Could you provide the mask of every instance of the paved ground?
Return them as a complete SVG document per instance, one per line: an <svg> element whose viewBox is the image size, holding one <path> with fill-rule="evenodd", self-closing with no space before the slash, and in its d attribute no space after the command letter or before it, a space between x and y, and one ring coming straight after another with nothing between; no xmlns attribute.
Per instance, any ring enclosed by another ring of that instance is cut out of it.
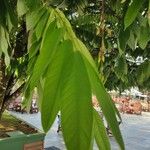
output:
<svg viewBox="0 0 150 150"><path fill-rule="evenodd" d="M120 126L122 134L124 139L126 150L150 150L150 113L143 113L142 116L134 115L130 115L124 114L122 115L123 121L123 122ZM45 148L51 147L53 146L58 148L61 150L65 150L64 142L61 133L57 134L57 125L56 120L51 129L48 133L45 139ZM12 112L14 115L28 122L34 126L42 130L41 124L40 121L40 113L36 114L28 115L30 114L24 114L16 113ZM112 146L112 150L119 150L119 149L113 137L110 138L110 139ZM97 150L96 146L95 148L94 146L94 150Z"/></svg>

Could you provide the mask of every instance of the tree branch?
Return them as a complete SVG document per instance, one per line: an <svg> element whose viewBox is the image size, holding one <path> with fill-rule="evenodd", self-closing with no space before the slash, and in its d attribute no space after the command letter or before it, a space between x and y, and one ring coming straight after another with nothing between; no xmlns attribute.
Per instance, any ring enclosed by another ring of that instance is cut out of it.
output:
<svg viewBox="0 0 150 150"><path fill-rule="evenodd" d="M12 95L7 96L5 102L10 101L11 98L12 100L12 101L18 97L20 95L23 88L25 84L24 82L16 91L11 94Z"/></svg>
<svg viewBox="0 0 150 150"><path fill-rule="evenodd" d="M25 84L24 82L17 90L10 95L8 97L8 95L4 97L4 99L3 104L1 108L0 115L1 117L2 114L11 102L15 100L18 96L20 96L22 90Z"/></svg>

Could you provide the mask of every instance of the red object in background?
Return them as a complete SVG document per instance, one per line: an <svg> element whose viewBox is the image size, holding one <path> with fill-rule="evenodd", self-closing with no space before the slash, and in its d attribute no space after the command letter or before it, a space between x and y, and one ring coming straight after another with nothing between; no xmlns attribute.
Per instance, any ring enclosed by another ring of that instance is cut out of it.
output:
<svg viewBox="0 0 150 150"><path fill-rule="evenodd" d="M125 98L119 98L121 97L117 98L114 98L113 101L117 104L119 105L118 108L119 111L123 113L136 114L141 114L142 110L142 105L140 101L134 100L131 101L129 97Z"/></svg>
<svg viewBox="0 0 150 150"><path fill-rule="evenodd" d="M134 114L141 114L142 112L142 106L140 102L138 101L131 101L129 105L130 108Z"/></svg>

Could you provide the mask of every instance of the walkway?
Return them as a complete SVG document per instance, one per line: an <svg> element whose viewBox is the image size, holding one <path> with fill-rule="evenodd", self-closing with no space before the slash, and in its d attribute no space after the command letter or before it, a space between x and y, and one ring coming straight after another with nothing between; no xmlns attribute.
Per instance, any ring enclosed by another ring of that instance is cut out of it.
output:
<svg viewBox="0 0 150 150"><path fill-rule="evenodd" d="M146 113L144 112L141 116L125 114L122 115L123 120L123 124L120 125L121 131L124 139L126 150L150 150L150 113ZM62 137L62 133L57 134L57 125L56 121L55 121L51 129L48 133L45 139L45 148L54 146L55 147L59 148L61 150L65 150L64 142ZM12 112L11 113L13 114L19 118L20 118L28 122L34 126L42 130L40 119L40 113L36 114L31 114L33 115L27 114L23 114ZM115 141L113 137L110 138L110 139L112 146L112 150L119 150L118 146ZM94 146L94 150L97 150L96 146L95 148Z"/></svg>

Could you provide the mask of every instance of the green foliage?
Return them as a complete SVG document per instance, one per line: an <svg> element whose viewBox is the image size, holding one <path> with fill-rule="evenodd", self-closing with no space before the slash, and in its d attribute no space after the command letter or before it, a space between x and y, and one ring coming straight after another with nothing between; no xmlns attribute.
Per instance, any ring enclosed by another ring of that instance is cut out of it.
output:
<svg viewBox="0 0 150 150"><path fill-rule="evenodd" d="M7 66L10 64L10 60L7 49L8 49L8 38L7 40L8 35L7 34L9 33L5 32L5 30L0 24L0 40L1 38L0 43L0 57L2 53L2 51L5 55L5 62Z"/></svg>
<svg viewBox="0 0 150 150"><path fill-rule="evenodd" d="M110 146L103 122L95 111L92 106L92 94L96 95L97 98L107 122L111 129L113 134L121 149L125 149L120 131L118 126L117 117L121 119L119 114L109 95L106 91L100 77L102 78L106 87L110 89L115 88L122 90L131 86L142 85L148 86L150 65L149 60L149 15L148 0L138 2L137 0L129 1L100 1L96 0L94 4L86 0L70 1L66 0L62 2L60 1L21 0L15 1L9 0L0 0L0 52L1 60L5 55L5 64L7 64L7 72L13 77L13 81L22 79L26 83L25 90L25 105L30 104L33 92L36 87L39 97L39 102L41 113L42 123L44 131L48 132L56 117L59 110L61 112L62 130L67 149L72 150L92 149L94 138L100 149L109 150ZM139 56L142 56L144 62L137 65L136 61ZM96 55L93 55L97 63L97 67L89 52L93 53L96 48ZM100 20L99 15L103 16Z"/></svg>
<svg viewBox="0 0 150 150"><path fill-rule="evenodd" d="M138 2L137 0L129 1L131 0L125 1L108 1L106 0L102 6L102 2L96 1L93 3L85 4L82 9L82 14L79 10L75 10L76 16L73 15L72 12L67 11L69 18L74 29L77 35L84 43L89 49L92 55L95 59L101 78L105 85L105 87L109 89L120 88L120 85L124 89L129 88L132 86L141 86L137 81L131 82L132 79L136 80L135 76L137 76L136 71L131 72L131 70L135 69L135 71L138 67L135 60L142 56L144 60L149 58L149 53L148 51L150 42L149 31L149 27L148 23L149 17L148 4L148 0ZM116 64L122 54L124 58L123 64L124 64L122 69L117 69ZM125 74L120 71L126 67L125 71L128 72ZM103 15L104 19L105 17L104 22L100 19ZM98 61L102 59L104 61ZM126 27L124 26L126 22ZM102 24L104 25L102 28Z"/></svg>
<svg viewBox="0 0 150 150"><path fill-rule="evenodd" d="M57 49L57 46L61 38L62 33L62 29L57 29L53 30L53 27L51 30L51 24L47 30L46 35L45 37L40 51L41 51L41 53L37 59L37 60L34 67L32 76L31 77L30 89L33 90L33 89L38 82L40 78L43 74L47 68L47 67L51 61L51 60L53 57L53 56Z"/></svg>
<svg viewBox="0 0 150 150"><path fill-rule="evenodd" d="M49 17L49 14L46 10L46 12L42 17L36 28L36 35L37 39L40 39L42 36L44 30L46 26L47 21Z"/></svg>
<svg viewBox="0 0 150 150"><path fill-rule="evenodd" d="M29 99L33 89L37 86L38 87L39 82L42 82L42 86L43 92L41 99L42 124L45 131L47 132L53 123L56 116L59 110L61 111L62 123L62 129L64 137L65 142L68 149L84 149L82 148L91 149L93 142L93 113L91 97L92 97L92 93L95 93L100 103L105 116L112 129L114 135L121 148L124 149L123 143L119 129L116 117L118 113L112 101L100 81L96 66L86 47L75 35L68 20L65 17L61 11L57 9L48 9L51 17L47 20L46 27L43 32L43 36L41 35L42 39L40 43L39 53L37 53L34 57L30 57L30 61L36 57L37 57L36 63L31 67L34 67L32 75L29 72L29 79L27 85L26 98ZM38 22L29 30L34 36L33 31L36 33L38 25ZM96 136L100 136L100 134L96 134ZM38 39L34 38L33 41ZM33 50L31 55L33 56ZM110 112L107 112L109 108ZM35 49L36 53L38 51Z"/></svg>
<svg viewBox="0 0 150 150"><path fill-rule="evenodd" d="M131 31L130 30L130 35L128 40L127 43L129 47L133 50L135 50L137 46L137 40L134 33ZM147 44L147 43L146 42L146 44Z"/></svg>
<svg viewBox="0 0 150 150"><path fill-rule="evenodd" d="M122 146L122 142L123 142L120 131L117 129L118 123L116 118L112 116L118 115L118 113L108 93L106 92L104 87L102 83L100 81L99 83L99 78L98 74L95 74L92 67L87 61L86 64L88 71L89 77L91 84L93 93L95 94L99 102L106 119L112 130L113 134L115 137L117 141L120 145L122 148L123 149L125 148L123 147ZM106 111L109 109L111 111ZM119 116L118 116L119 118L121 117Z"/></svg>
<svg viewBox="0 0 150 150"><path fill-rule="evenodd" d="M145 81L148 81L150 78L150 70L149 72L150 68L150 61L148 60L146 60L146 61L139 65L137 71L137 77L139 84L141 84Z"/></svg>
<svg viewBox="0 0 150 150"><path fill-rule="evenodd" d="M115 65L115 72L119 79L120 77L123 81L124 80L124 76L127 75L127 70L128 70L126 61L125 56L122 56L118 57L118 58Z"/></svg>
<svg viewBox="0 0 150 150"><path fill-rule="evenodd" d="M25 3L25 0L18 0L17 3L17 8L18 16L20 16L24 15L27 11L28 9Z"/></svg>
<svg viewBox="0 0 150 150"><path fill-rule="evenodd" d="M8 48L10 44L9 40L9 36L8 31L12 31L11 30L13 26L16 27L18 23L17 16L16 18L15 6L13 2L12 1L8 2L8 0L4 1L6 0L1 0L0 3L0 31L0 56L1 58L1 54L4 53L5 55L5 62L7 66L10 64L10 60L8 52Z"/></svg>
<svg viewBox="0 0 150 150"><path fill-rule="evenodd" d="M65 85L62 95L63 95L62 100L62 105L60 105L61 109L62 117L62 128L65 142L68 149L80 149L80 150L84 148L86 149L90 149L92 142L91 144L92 138L93 117L92 104L91 97L92 97L91 93L91 89L90 85L86 68L82 57L80 53L75 51L74 56L73 64L70 78L67 82L66 78L65 79L66 83L64 83ZM72 68L67 68L70 69Z"/></svg>
<svg viewBox="0 0 150 150"><path fill-rule="evenodd" d="M118 40L118 42L120 53L122 53L122 51L125 51L128 39L129 39L130 35L130 32L127 28L124 32L123 28L121 31L120 29Z"/></svg>
<svg viewBox="0 0 150 150"><path fill-rule="evenodd" d="M150 36L150 29L148 25L148 23L146 26L142 26L140 30L139 41L138 39L139 45L142 49L145 49L147 45L147 43L148 43L150 39L149 34Z"/></svg>
<svg viewBox="0 0 150 150"><path fill-rule="evenodd" d="M99 114L95 111L94 112L94 129L95 139L97 144L100 150L101 149L107 149L105 150L110 149L110 144L108 139L107 134L105 130L105 125L104 127L103 123L102 119L101 119Z"/></svg>
<svg viewBox="0 0 150 150"><path fill-rule="evenodd" d="M17 27L18 23L18 18L16 17L16 13L14 7L15 9L15 6L13 2L11 0L10 2L6 0L7 1L4 1L6 9L7 9L7 20L8 18L7 24L10 31L12 27L12 26Z"/></svg>
<svg viewBox="0 0 150 150"><path fill-rule="evenodd" d="M72 72L71 68L73 64L71 60L68 64L69 57L73 57L73 52L72 43L69 41L63 41L65 42L61 43L55 52L55 53L51 59L51 62L49 66L48 67L45 80L44 82L45 82L43 90L42 109L42 121L44 129L47 132L54 121L55 118L59 110L61 105L60 105L65 93L63 95L63 91L65 91L65 86L64 86L69 78L71 77L71 72ZM70 91L68 91L68 92L70 96ZM71 97L70 100L71 102Z"/></svg>
<svg viewBox="0 0 150 150"><path fill-rule="evenodd" d="M32 12L28 12L26 16L26 20L27 30L30 30L35 27L41 18L44 14L45 12L46 14L46 9L44 8L40 8L42 9L38 9Z"/></svg>
<svg viewBox="0 0 150 150"><path fill-rule="evenodd" d="M140 1L136 0L132 0L134 1L131 1L131 3L126 13L124 20L125 29L132 24L135 19L136 18L139 11L142 6L142 5L144 1L145 0Z"/></svg>
<svg viewBox="0 0 150 150"><path fill-rule="evenodd" d="M148 14L148 21L150 27L150 1L149 1Z"/></svg>

